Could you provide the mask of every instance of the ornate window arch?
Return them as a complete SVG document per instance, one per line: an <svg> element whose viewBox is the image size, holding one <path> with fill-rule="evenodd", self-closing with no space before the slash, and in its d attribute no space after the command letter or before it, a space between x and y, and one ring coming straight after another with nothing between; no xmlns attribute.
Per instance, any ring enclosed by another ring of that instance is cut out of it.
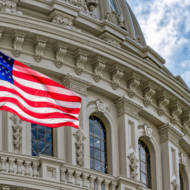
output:
<svg viewBox="0 0 190 190"><path fill-rule="evenodd" d="M180 190L188 190L189 188L188 177L185 167L180 164L179 168L179 172L180 186Z"/></svg>
<svg viewBox="0 0 190 190"><path fill-rule="evenodd" d="M140 181L148 187L151 188L152 186L152 179L151 174L152 176L151 167L151 157L150 150L146 143L141 139L140 138L138 142L139 154L140 170Z"/></svg>
<svg viewBox="0 0 190 190"><path fill-rule="evenodd" d="M108 172L107 163L107 137L106 133L107 133L105 126L103 122L100 118L95 115L90 115L89 120L89 127L90 145L90 168L101 172L106 173Z"/></svg>

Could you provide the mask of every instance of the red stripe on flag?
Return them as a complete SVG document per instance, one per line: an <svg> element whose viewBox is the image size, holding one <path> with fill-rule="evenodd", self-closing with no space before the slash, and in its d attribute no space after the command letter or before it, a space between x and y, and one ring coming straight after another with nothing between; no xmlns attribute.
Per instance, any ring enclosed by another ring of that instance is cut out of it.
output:
<svg viewBox="0 0 190 190"><path fill-rule="evenodd" d="M49 124L37 122L35 122L29 119L24 117L21 115L16 111L6 106L1 106L0 109L1 110L7 111L17 115L21 120L24 120L28 122L37 124L53 128L59 127L68 126L76 128L80 127L79 126L74 124L73 122L65 122L54 124Z"/></svg>

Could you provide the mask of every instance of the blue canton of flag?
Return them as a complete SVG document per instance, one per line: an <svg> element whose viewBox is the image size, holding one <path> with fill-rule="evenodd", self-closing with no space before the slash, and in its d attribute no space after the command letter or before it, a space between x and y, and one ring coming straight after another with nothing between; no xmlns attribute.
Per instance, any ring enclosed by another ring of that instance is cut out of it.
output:
<svg viewBox="0 0 190 190"><path fill-rule="evenodd" d="M14 60L11 58L5 55L0 52L0 79L3 80L7 81L13 84L14 82L12 75L13 66Z"/></svg>

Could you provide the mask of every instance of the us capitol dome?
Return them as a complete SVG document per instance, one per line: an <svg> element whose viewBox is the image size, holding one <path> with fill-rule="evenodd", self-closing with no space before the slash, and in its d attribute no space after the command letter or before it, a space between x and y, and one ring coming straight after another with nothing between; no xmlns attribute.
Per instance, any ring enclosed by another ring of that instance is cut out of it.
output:
<svg viewBox="0 0 190 190"><path fill-rule="evenodd" d="M0 111L0 190L7 190L190 190L190 91L181 77L172 75L164 65L165 61L160 55L147 45L140 27L131 9L125 0L0 0L0 51L27 65L36 70L47 75L66 87L80 94L82 98L82 108L80 114L80 129L70 127L50 128L36 125L23 121L14 115L4 111Z"/></svg>

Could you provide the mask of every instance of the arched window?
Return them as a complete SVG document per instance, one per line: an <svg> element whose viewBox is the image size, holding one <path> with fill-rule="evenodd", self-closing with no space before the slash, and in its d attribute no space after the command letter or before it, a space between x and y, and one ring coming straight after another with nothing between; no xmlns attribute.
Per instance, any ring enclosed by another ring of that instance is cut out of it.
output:
<svg viewBox="0 0 190 190"><path fill-rule="evenodd" d="M139 153L140 169L140 178L141 182L147 186L147 187L151 188L151 163L150 152L146 144L141 140L140 139L138 143L139 147Z"/></svg>
<svg viewBox="0 0 190 190"><path fill-rule="evenodd" d="M39 125L33 124L31 125L32 133L32 155L35 156L39 156L37 155L42 154L46 155L53 156L53 129L51 128L41 126Z"/></svg>
<svg viewBox="0 0 190 190"><path fill-rule="evenodd" d="M98 117L94 116L90 116L89 121L90 140L90 168L104 173L107 173L107 163L106 146L106 130L103 123Z"/></svg>
<svg viewBox="0 0 190 190"><path fill-rule="evenodd" d="M113 11L118 12L116 5L114 0L109 0L109 2L110 6Z"/></svg>

